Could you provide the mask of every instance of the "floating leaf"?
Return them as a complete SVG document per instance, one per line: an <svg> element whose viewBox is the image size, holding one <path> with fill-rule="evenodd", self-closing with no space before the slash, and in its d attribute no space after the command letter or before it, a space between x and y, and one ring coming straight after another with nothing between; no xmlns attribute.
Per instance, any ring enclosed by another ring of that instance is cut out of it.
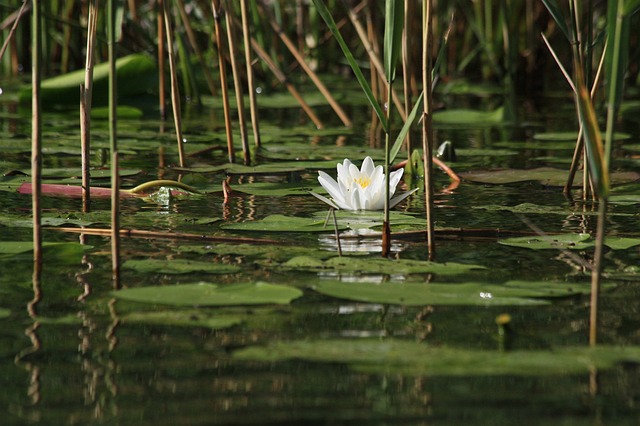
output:
<svg viewBox="0 0 640 426"><path fill-rule="evenodd" d="M517 183L529 181L537 181L546 186L563 186L566 182L568 171L546 167L539 168L526 170L518 169L504 169L485 171L476 171L459 173L459 176L463 179L478 183L491 184L504 184ZM611 174L612 182L617 183L632 182L640 179L640 173L634 172L616 172ZM580 186L582 181L582 172L577 172L574 181L574 186Z"/></svg>
<svg viewBox="0 0 640 426"><path fill-rule="evenodd" d="M566 132L550 132L538 133L533 136L533 139L541 141L560 141L575 142L578 137L578 132L572 131L568 131ZM621 141L631 139L631 135L626 133L615 133L614 136L614 140Z"/></svg>
<svg viewBox="0 0 640 426"><path fill-rule="evenodd" d="M117 59L116 64L118 98L122 99L131 96L139 96L157 88L157 73L155 63L150 56L143 54L134 54ZM64 104L78 106L80 94L79 86L84 83L85 71L83 69L47 79L42 82L41 93L43 106L47 106ZM94 67L93 76L93 90L92 101L93 105L108 105L108 87L109 65L106 61ZM31 99L31 87L25 87L20 90L19 98L21 103L28 103Z"/></svg>
<svg viewBox="0 0 640 426"><path fill-rule="evenodd" d="M499 240L498 243L504 245L528 248L536 250L543 249L586 249L594 246L595 242L588 233L580 233L578 234L566 234L558 235L538 236L516 237Z"/></svg>
<svg viewBox="0 0 640 426"><path fill-rule="evenodd" d="M131 313L120 317L120 320L125 323L140 323L175 326L202 327L214 329L225 329L239 324L243 322L242 317L231 315L217 315L197 310L188 310L186 311L171 311L137 312Z"/></svg>
<svg viewBox="0 0 640 426"><path fill-rule="evenodd" d="M587 211L580 209L565 207L541 205L530 203L522 203L514 206L493 205L477 206L472 206L473 209L480 209L490 211L508 211L519 214L557 214L565 216L573 215L586 216L595 216L599 213L596 211ZM632 214L626 213L608 213L608 216L632 216Z"/></svg>
<svg viewBox="0 0 640 426"><path fill-rule="evenodd" d="M77 243L67 242L42 242L43 252L43 259L48 262L76 263L85 252L93 247ZM2 241L0 244L0 259L9 258L16 255L31 253L33 250L33 242L11 241Z"/></svg>
<svg viewBox="0 0 640 426"><path fill-rule="evenodd" d="M407 259L400 259L394 260L377 257L334 257L325 261L305 256L299 256L289 260L280 267L290 270L319 271L328 271L347 272L365 274L416 274L431 273L443 275L449 275L465 273L475 270L484 269L484 267L478 265L464 264L452 262L444 263L440 263Z"/></svg>
<svg viewBox="0 0 640 426"><path fill-rule="evenodd" d="M256 283L245 283L222 286L204 283L164 286L150 286L125 289L112 292L113 296L126 300L138 302L179 306L219 306L242 305L277 304L287 304L302 295L301 291L292 287L258 282Z"/></svg>
<svg viewBox="0 0 640 426"><path fill-rule="evenodd" d="M332 232L335 228L329 225L325 226L325 221L314 219L275 214L266 217L261 220L249 221L238 223L229 223L221 225L221 228L226 230L247 231L280 232L309 232L313 233L320 232ZM339 225L339 229L343 230L347 228Z"/></svg>
<svg viewBox="0 0 640 426"><path fill-rule="evenodd" d="M596 369L612 368L620 363L640 363L640 347L632 346L563 347L550 350L501 352L484 350L469 350L441 346L431 347L422 343L389 339L384 340L362 339L332 339L328 340L303 340L283 342L273 342L263 347L249 347L234 352L233 357L237 360L269 362L280 362L294 359L318 362L347 364L355 370L373 373L395 373L408 376L427 375L473 376L478 375L511 375L534 376L556 374L587 373Z"/></svg>
<svg viewBox="0 0 640 426"><path fill-rule="evenodd" d="M493 111L485 111L466 109L457 109L437 111L433 115L433 120L434 124L484 126L489 126L499 124L504 122L504 108L501 107Z"/></svg>
<svg viewBox="0 0 640 426"><path fill-rule="evenodd" d="M279 196L300 195L307 196L309 191L319 191L321 187L319 185L311 186L307 186L296 183L257 182L253 183L236 185L232 185L232 190L235 191L253 195L264 196Z"/></svg>
<svg viewBox="0 0 640 426"><path fill-rule="evenodd" d="M9 309L1 308L0 309L0 319L4 319L9 317L11 315L11 311Z"/></svg>
<svg viewBox="0 0 640 426"><path fill-rule="evenodd" d="M134 259L123 262L123 268L132 269L138 272L145 273L182 274L197 272L216 274L225 274L238 272L242 269L235 265L220 264L211 262L198 261L183 259L162 260L162 259Z"/></svg>
<svg viewBox="0 0 640 426"><path fill-rule="evenodd" d="M589 292L589 284L537 282L508 282L504 284L474 283L449 284L437 283L383 283L379 284L365 283L355 283L335 281L320 281L312 286L315 291L333 297L361 302L415 306L428 305L461 305L484 306L537 305L548 304L547 301L534 298L565 297Z"/></svg>

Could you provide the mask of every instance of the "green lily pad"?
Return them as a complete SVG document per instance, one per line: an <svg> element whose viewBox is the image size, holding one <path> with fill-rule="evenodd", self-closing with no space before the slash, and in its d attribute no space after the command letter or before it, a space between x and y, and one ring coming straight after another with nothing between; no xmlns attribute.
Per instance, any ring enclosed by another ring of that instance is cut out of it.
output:
<svg viewBox="0 0 640 426"><path fill-rule="evenodd" d="M9 317L11 315L11 311L9 309L1 308L0 309L0 319L4 319Z"/></svg>
<svg viewBox="0 0 640 426"><path fill-rule="evenodd" d="M620 363L640 363L640 347L632 346L621 347L611 346L555 348L551 350L502 352L444 347L430 347L424 344L410 341L369 339L332 339L330 340L303 340L284 342L274 342L262 347L249 347L234 352L233 358L237 360L268 362L279 362L296 359L317 362L346 364L354 370L372 373L393 373L409 376L426 375L467 376L490 375L507 375L538 376L556 374L587 373L595 369L613 368Z"/></svg>
<svg viewBox="0 0 640 426"><path fill-rule="evenodd" d="M145 273L180 274L184 274L196 272L200 272L212 274L226 274L239 272L241 268L235 265L220 264L211 262L198 261L183 259L174 259L170 260L156 259L132 259L124 262L122 266L127 269L132 269L138 272Z"/></svg>
<svg viewBox="0 0 640 426"><path fill-rule="evenodd" d="M178 306L220 306L241 305L286 304L303 295L301 291L295 288L286 286L257 282L255 283L245 283L223 286L205 283L190 284L167 286L150 286L112 291L112 295L118 298L135 302L159 304Z"/></svg>
<svg viewBox="0 0 640 426"><path fill-rule="evenodd" d="M218 166L210 166L190 167L186 168L180 167L174 167L173 170L199 173L224 173L232 175L276 175L296 173L305 171L305 168L293 163L281 164L283 163L270 163L253 166L247 166L240 164L225 164Z"/></svg>
<svg viewBox="0 0 640 426"><path fill-rule="evenodd" d="M157 88L157 73L154 60L150 56L143 54L133 54L117 59L116 63L117 85L119 99L142 95ZM65 74L47 79L42 82L41 93L43 106L59 105L61 104L78 106L80 94L79 88L84 82L85 74L84 70L78 70ZM93 73L93 105L108 105L108 88L109 64L105 62L95 66ZM31 101L31 87L25 87L20 90L19 99L22 104Z"/></svg>
<svg viewBox="0 0 640 426"><path fill-rule="evenodd" d="M232 190L252 195L263 196L288 196L292 195L307 196L309 191L313 191L317 192L321 189L319 185L311 186L307 186L296 183L286 183L264 182L256 182L247 184L233 185Z"/></svg>
<svg viewBox="0 0 640 426"><path fill-rule="evenodd" d="M609 203L613 204L624 205L631 205L640 204L640 194L621 194L619 195L611 195L609 198Z"/></svg>
<svg viewBox="0 0 640 426"><path fill-rule="evenodd" d="M526 170L518 169L502 169L496 170L467 172L459 173L459 176L463 179L478 183L491 184L504 184L517 183L531 181L537 181L546 186L563 186L566 182L568 171L546 167L539 168ZM635 181L640 179L640 174L636 172L615 172L611 174L611 181L616 184ZM577 172L574 181L574 186L579 187L582 181L582 172Z"/></svg>
<svg viewBox="0 0 640 426"><path fill-rule="evenodd" d="M93 247L77 243L67 242L42 242L43 254L43 259L48 262L76 263L85 252ZM33 251L33 244L31 241L27 242L19 241L2 241L0 244L0 259L10 258L13 256L30 253Z"/></svg>
<svg viewBox="0 0 640 426"><path fill-rule="evenodd" d="M312 271L327 271L346 272L364 274L417 274L432 273L440 275L452 275L466 273L475 270L484 269L483 266L451 262L445 263L440 263L407 259L400 259L394 260L377 257L334 257L324 261L306 256L299 256L293 258L281 265L281 268L289 270Z"/></svg>
<svg viewBox="0 0 640 426"><path fill-rule="evenodd" d="M493 111L485 111L466 109L457 109L437 111L433 115L433 120L434 124L458 125L489 126L499 124L504 122L504 108L500 107Z"/></svg>
<svg viewBox="0 0 640 426"><path fill-rule="evenodd" d="M294 257L303 255L320 259L326 259L335 256L335 252L301 246L284 246L266 245L244 244L227 244L222 243L211 245L182 245L177 248L177 252L188 253L227 255L232 255L246 257L254 257L271 261L284 262Z"/></svg>
<svg viewBox="0 0 640 426"><path fill-rule="evenodd" d="M275 214L266 217L261 220L249 221L238 223L229 223L221 225L221 228L226 230L245 231L280 232L304 232L306 233L331 232L335 231L333 225L328 224L325 226L325 221L312 218L305 218ZM343 231L347 227L339 225L338 228Z"/></svg>
<svg viewBox="0 0 640 426"><path fill-rule="evenodd" d="M550 303L536 298L548 298L563 297L589 293L590 288L589 284L514 281L502 284L474 283L449 284L441 283L383 283L379 284L365 283L349 283L337 281L320 281L312 286L315 291L328 296L360 302L404 305L408 306L439 305L504 306L515 305L541 305Z"/></svg>
<svg viewBox="0 0 640 426"><path fill-rule="evenodd" d="M568 234L541 236L519 237L509 238L498 241L500 244L537 250L542 249L578 249L578 250L590 248L595 246L595 241L589 233L581 233L579 234ZM606 236L604 244L608 247L614 250L623 250L640 245L640 238L635 238L612 236Z"/></svg>
<svg viewBox="0 0 640 426"><path fill-rule="evenodd" d="M566 132L548 132L538 133L533 136L533 139L543 141L571 141L575 142L578 136L578 132L574 131L568 131ZM627 140L631 138L631 134L621 133L614 133L614 140L618 141Z"/></svg>
<svg viewBox="0 0 640 426"><path fill-rule="evenodd" d="M124 324L131 323L138 323L153 324L175 326L200 327L215 329L225 329L239 324L243 322L242 317L231 315L217 315L204 312L200 310L189 310L185 311L135 312L119 317Z"/></svg>
<svg viewBox="0 0 640 426"><path fill-rule="evenodd" d="M593 247L595 244L590 234L586 233L569 234L542 236L538 236L516 237L499 240L498 243L504 245L518 247L528 248L536 250L543 249L585 249Z"/></svg>

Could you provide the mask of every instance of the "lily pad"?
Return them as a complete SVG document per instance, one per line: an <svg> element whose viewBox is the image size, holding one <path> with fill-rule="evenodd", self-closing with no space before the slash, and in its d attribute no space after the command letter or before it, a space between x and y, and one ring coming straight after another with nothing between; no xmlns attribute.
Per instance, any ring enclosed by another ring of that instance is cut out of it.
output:
<svg viewBox="0 0 640 426"><path fill-rule="evenodd" d="M231 190L252 195L265 196L288 196L293 195L304 196L308 195L309 190L317 192L321 189L319 185L313 186L307 186L296 183L286 183L264 182L257 182L247 184L233 185Z"/></svg>
<svg viewBox="0 0 640 426"><path fill-rule="evenodd" d="M121 321L125 323L137 323L154 324L174 326L201 327L216 329L225 329L239 324L243 322L243 317L231 315L217 315L204 312L200 310L188 310L184 311L135 312L120 317Z"/></svg>
<svg viewBox="0 0 640 426"><path fill-rule="evenodd" d="M478 171L459 173L459 176L463 179L478 183L491 184L507 184L531 181L537 181L546 186L563 186L566 182L568 171L546 167L539 168L526 170L518 169L503 169L484 171ZM617 184L621 183L632 182L640 179L640 173L634 172L615 172L611 174L611 181ZM574 181L574 186L579 187L582 181L582 172L577 172Z"/></svg>
<svg viewBox="0 0 640 426"><path fill-rule="evenodd" d="M545 141L571 141L575 142L578 136L578 132L572 131L568 131L566 132L549 132L537 133L532 137L536 140ZM614 133L614 140L618 141L627 140L631 138L631 134L621 133Z"/></svg>
<svg viewBox="0 0 640 426"><path fill-rule="evenodd" d="M483 306L538 305L548 304L549 302L535 298L556 298L589 293L589 284L515 281L502 284L476 283L383 283L379 284L365 283L348 283L328 280L319 282L312 286L313 290L328 296L360 302L414 306L431 305L462 305Z"/></svg>
<svg viewBox="0 0 640 426"><path fill-rule="evenodd" d="M589 233L577 233L575 234L566 234L558 235L538 236L516 237L499 240L498 243L504 245L527 248L536 250L543 249L585 249L593 247L595 244Z"/></svg>
<svg viewBox="0 0 640 426"><path fill-rule="evenodd" d="M302 172L306 169L298 165L289 163L285 164L277 163L270 163L254 166L247 166L240 164L225 164L218 166L205 166L185 168L181 167L174 167L174 170L199 173L224 173L232 175L278 175Z"/></svg>
<svg viewBox="0 0 640 426"><path fill-rule="evenodd" d="M76 263L85 252L93 247L77 243L69 242L42 242L43 252L43 259L48 262ZM10 258L14 256L33 252L33 244L31 241L27 242L19 241L4 241L0 243L0 260Z"/></svg>
<svg viewBox="0 0 640 426"><path fill-rule="evenodd" d="M284 342L274 342L262 347L249 347L234 352L233 358L237 360L269 362L279 362L296 359L317 362L346 364L357 371L395 373L407 376L427 375L466 376L491 375L509 375L536 376L556 374L587 373L595 369L612 368L621 363L640 363L640 347L632 346L621 347L611 346L555 348L551 350L502 352L444 347L431 347L421 343L389 339L384 340L360 339L332 339L330 340L303 340Z"/></svg>
<svg viewBox="0 0 640 426"><path fill-rule="evenodd" d="M0 319L4 319L9 317L11 315L11 311L9 309L1 308L0 309Z"/></svg>
<svg viewBox="0 0 640 426"><path fill-rule="evenodd" d="M457 109L437 111L433 115L433 120L434 124L458 125L473 126L489 126L499 124L504 122L504 108L500 107L493 111L486 111L466 109Z"/></svg>
<svg viewBox="0 0 640 426"><path fill-rule="evenodd" d="M469 271L484 269L484 266L457 263L453 262L443 263L406 259L400 259L394 260L377 257L373 258L369 257L334 257L324 261L318 259L305 256L299 256L291 259L282 265L281 268L289 270L314 271L329 271L344 272L364 274L421 274L432 273L440 275L452 275L471 272Z"/></svg>
<svg viewBox="0 0 640 426"><path fill-rule="evenodd" d="M238 223L229 223L221 225L221 228L226 230L245 231L280 232L303 232L307 233L328 232L333 232L334 226L327 224L325 227L325 221L312 218L305 218L275 214L266 217L261 220L249 221ZM341 231L347 228L343 225L337 225Z"/></svg>
<svg viewBox="0 0 640 426"><path fill-rule="evenodd" d="M595 241L589 233L580 233L578 234L567 234L542 236L516 237L499 240L500 244L537 250L542 249L578 249L578 250L590 248L595 246ZM634 238L614 236L606 236L604 244L608 247L614 250L623 250L640 245L640 238Z"/></svg>
<svg viewBox="0 0 640 426"><path fill-rule="evenodd" d="M200 272L212 274L226 274L239 272L241 268L235 265L220 264L216 263L181 259L164 260L160 259L132 259L123 262L123 268L132 269L138 272L147 273L178 274L184 274L196 272Z"/></svg>
<svg viewBox="0 0 640 426"><path fill-rule="evenodd" d="M135 302L181 306L221 306L275 304L287 304L298 297L302 296L302 292L296 288L280 285L258 282L254 283L245 283L222 286L206 283L201 283L166 286L149 286L119 290L111 293L114 297Z"/></svg>

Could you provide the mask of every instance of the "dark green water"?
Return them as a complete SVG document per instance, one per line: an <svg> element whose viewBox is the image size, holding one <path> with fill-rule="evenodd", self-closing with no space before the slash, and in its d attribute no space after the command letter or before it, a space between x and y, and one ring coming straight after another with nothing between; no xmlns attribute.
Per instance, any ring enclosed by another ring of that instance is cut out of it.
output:
<svg viewBox="0 0 640 426"><path fill-rule="evenodd" d="M3 424L482 424L483 425L635 425L640 420L640 368L636 362L618 362L614 367L581 371L520 370L517 373L485 373L472 363L458 373L401 369L380 360L366 366L337 358L327 363L301 356L279 360L237 359L238 351L286 341L407 341L434 348L481 350L500 356L496 317L504 313L512 315L510 344L523 358L536 351L554 351L570 346L587 347L589 296L553 299L546 306L436 305L429 307L345 301L312 290L317 272L291 272L278 266L284 261L277 254L288 248L336 250L331 231L317 233L224 231L222 225L258 220L274 213L306 218L327 210L315 197L249 195L235 191L225 205L220 191L224 173L185 173L185 181L205 189L205 195L167 200L129 199L123 201L123 227L157 231L277 239L269 256L217 251L217 243L142 238L122 238L123 259L187 259L240 266L240 272L217 275L198 272L179 274L123 270L121 285L126 288L206 282L229 286L257 280L302 289L303 295L289 304L193 308L194 315L239 317L240 323L231 327L179 326L131 320L131 314L171 310L171 307L118 300L113 294L109 238L87 235L81 242L90 247L85 253L46 251L41 293L35 304L30 253L0 256L0 410ZM560 188L534 182L495 185L464 182L454 190L444 173L437 174L437 226L453 228L526 231L530 230L515 213L482 208L490 205L515 206L523 203L572 208L574 213L525 214L526 218L547 232L593 232L597 218L580 213L593 209L563 197ZM510 280L589 282L579 263L556 250L531 250L497 244L495 237L438 239L437 261L476 264L487 269L446 279L435 274L401 274L391 270L365 276L331 271L319 274L347 282L368 282L374 285L383 281L441 282L481 281L495 285ZM550 166L566 169L571 145L533 146L533 134L568 129L574 120L564 104L545 112L522 114L525 124L513 127L438 127L438 141L452 140L460 150L459 162L450 164L459 171ZM14 171L29 171L29 122L27 113L13 114L8 104L3 104L0 167L5 174L0 192L0 241L30 241L30 195L16 194L15 183L21 174ZM180 174L171 167L178 162L170 122L163 133L156 119L124 120L120 124L121 168L135 171L122 180L127 187L160 177L176 179ZM600 340L604 345L640 346L640 296L636 279L608 281L617 285L602 294ZM307 154L341 161L346 148L335 144L341 129L317 138L295 108L266 112L263 127L266 148L284 146L285 152L310 146ZM188 153L214 146L210 152L188 158L190 167L219 165L226 161L220 110L186 111L185 135ZM75 112L45 114L45 170L79 168L77 118ZM612 205L609 228L614 235L638 236L637 203ZM317 187L315 170L291 175L231 176L232 188L253 182L298 182L302 186ZM90 217L81 214L81 200L45 197L44 216L71 220ZM621 271L640 264L639 247L606 252L607 269ZM399 259L425 259L426 244L418 240L394 240ZM367 153L366 127L363 123L338 141ZM93 159L97 165L107 144L106 123L95 122ZM79 242L79 235L46 228L43 239L48 242ZM103 228L109 200L94 200L92 223ZM376 259L377 242L344 240L345 249L373 252ZM414 197L396 209L421 216L424 210L421 197ZM621 170L637 170L627 150L616 151ZM62 172L47 182L79 183ZM625 123L636 144L638 123ZM165 149L165 168L158 168L159 146ZM593 249L573 251L589 260ZM94 186L108 186L108 180L94 179ZM638 194L637 185L626 192Z"/></svg>

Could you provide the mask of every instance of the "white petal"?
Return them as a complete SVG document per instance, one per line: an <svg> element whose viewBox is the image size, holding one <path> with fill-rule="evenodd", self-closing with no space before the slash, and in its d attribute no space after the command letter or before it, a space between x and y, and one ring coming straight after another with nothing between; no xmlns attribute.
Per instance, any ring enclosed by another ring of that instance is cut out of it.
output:
<svg viewBox="0 0 640 426"><path fill-rule="evenodd" d="M374 162L373 161L370 156L367 156L364 160L360 169L362 173L366 175L371 176L375 168Z"/></svg>
<svg viewBox="0 0 640 426"><path fill-rule="evenodd" d="M321 185L329 194L333 198L335 202L339 204L344 201L344 193L340 189L339 185L333 178L323 171L319 171L318 181Z"/></svg>

